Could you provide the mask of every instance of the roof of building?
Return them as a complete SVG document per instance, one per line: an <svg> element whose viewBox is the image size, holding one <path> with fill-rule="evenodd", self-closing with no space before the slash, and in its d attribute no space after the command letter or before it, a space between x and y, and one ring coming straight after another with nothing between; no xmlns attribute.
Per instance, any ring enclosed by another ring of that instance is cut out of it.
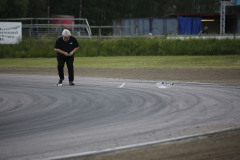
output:
<svg viewBox="0 0 240 160"><path fill-rule="evenodd" d="M220 16L220 13L175 13L177 14L172 14L165 16L167 17L171 17L186 16L193 17L197 16L206 17L216 17ZM240 13L226 13L226 16L240 16Z"/></svg>

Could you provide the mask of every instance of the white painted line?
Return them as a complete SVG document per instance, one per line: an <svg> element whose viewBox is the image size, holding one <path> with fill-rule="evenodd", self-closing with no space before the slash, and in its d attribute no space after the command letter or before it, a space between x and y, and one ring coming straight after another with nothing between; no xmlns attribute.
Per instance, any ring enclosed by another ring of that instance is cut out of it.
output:
<svg viewBox="0 0 240 160"><path fill-rule="evenodd" d="M125 84L125 81L123 84L119 86L119 88L123 88Z"/></svg>
<svg viewBox="0 0 240 160"><path fill-rule="evenodd" d="M166 89L165 88L167 87L161 82L155 84L159 87L158 88Z"/></svg>
<svg viewBox="0 0 240 160"><path fill-rule="evenodd" d="M74 154L61 156L48 158L46 159L40 159L43 160L57 160L69 158L78 158L86 156L101 154L118 151L120 150L124 150L138 147L142 147L146 146L153 145L170 142L178 141L186 139L194 138L202 136L208 136L223 133L227 132L240 130L240 128L229 128L225 129L213 131L206 133L200 133L189 135L178 137L171 138L162 140L153 141L142 143L129 145L112 148L111 148L100 150L86 152Z"/></svg>

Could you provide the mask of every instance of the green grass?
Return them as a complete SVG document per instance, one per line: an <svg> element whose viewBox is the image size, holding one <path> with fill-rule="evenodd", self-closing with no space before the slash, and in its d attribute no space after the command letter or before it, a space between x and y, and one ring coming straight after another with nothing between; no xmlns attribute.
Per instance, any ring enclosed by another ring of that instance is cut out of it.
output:
<svg viewBox="0 0 240 160"><path fill-rule="evenodd" d="M125 69L134 68L211 68L234 69L240 69L240 55L233 55L231 56L129 56L107 57L75 57L75 61L74 64L75 68L121 68ZM56 68L57 64L56 58L5 58L0 60L0 68Z"/></svg>
<svg viewBox="0 0 240 160"><path fill-rule="evenodd" d="M219 40L215 39L195 39L181 40L153 39L148 39L137 39L115 40L78 40L80 47L78 51L74 56L81 57L98 57L103 56L107 57L112 56L208 56L231 55L240 55L240 39L232 39L234 40L226 39ZM18 44L0 45L0 58L52 58L56 56L54 49L55 44L55 40L24 40Z"/></svg>

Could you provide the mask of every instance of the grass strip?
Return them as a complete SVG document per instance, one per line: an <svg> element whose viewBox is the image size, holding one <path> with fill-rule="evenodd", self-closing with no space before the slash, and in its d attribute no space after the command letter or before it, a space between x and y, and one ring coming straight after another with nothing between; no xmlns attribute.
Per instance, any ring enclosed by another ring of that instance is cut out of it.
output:
<svg viewBox="0 0 240 160"><path fill-rule="evenodd" d="M240 55L231 55L229 56L131 56L97 57L75 57L75 61L74 64L75 68L119 68L123 69L142 68L184 68L204 68L235 69L240 69ZM0 60L0 67L3 68L56 68L57 64L56 58L5 58Z"/></svg>

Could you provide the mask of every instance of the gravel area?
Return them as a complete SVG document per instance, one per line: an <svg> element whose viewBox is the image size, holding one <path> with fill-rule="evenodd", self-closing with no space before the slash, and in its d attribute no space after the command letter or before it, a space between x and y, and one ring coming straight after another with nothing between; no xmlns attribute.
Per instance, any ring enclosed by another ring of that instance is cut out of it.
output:
<svg viewBox="0 0 240 160"><path fill-rule="evenodd" d="M99 155L95 155L81 158L71 159L72 160L136 160L194 160L239 160L240 158L240 143L239 145L240 139L240 131L236 131L234 132L226 133L217 135L202 137L175 142L166 143L158 145L154 145L145 147L135 148L127 150L111 153Z"/></svg>
<svg viewBox="0 0 240 160"><path fill-rule="evenodd" d="M163 80L178 81L195 82L214 83L225 84L236 85L240 85L240 69L103 69L81 68L75 68L75 76L91 77L95 77L118 78L131 79L154 80L158 80L162 81ZM6 73L29 74L35 74L52 75L56 75L57 80L57 69L43 68L0 68L0 73ZM67 71L65 66L65 75L67 75Z"/></svg>

